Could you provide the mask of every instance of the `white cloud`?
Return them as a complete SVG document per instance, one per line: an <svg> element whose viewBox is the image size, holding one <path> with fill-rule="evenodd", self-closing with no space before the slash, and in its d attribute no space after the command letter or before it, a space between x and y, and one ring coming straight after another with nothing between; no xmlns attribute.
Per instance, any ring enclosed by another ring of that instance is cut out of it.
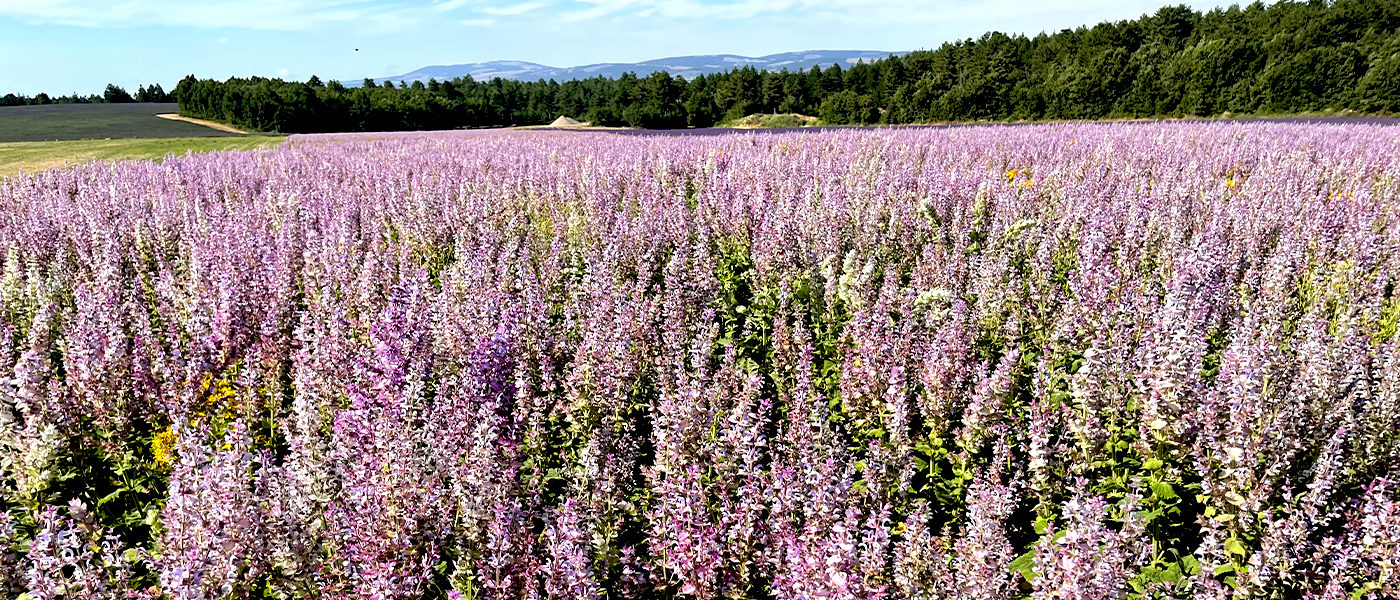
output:
<svg viewBox="0 0 1400 600"><path fill-rule="evenodd" d="M0 0L0 18L14 18L25 22L90 27L169 26L207 28L238 28L262 30L295 31L330 25L351 25L366 29L389 29L417 22L425 7L408 7L372 2L368 0L229 0L169 2L150 0L128 0L113 2L98 0Z"/></svg>
<svg viewBox="0 0 1400 600"><path fill-rule="evenodd" d="M543 8L549 5L547 2L533 1L497 7L484 7L478 10L478 12L495 15L510 16L517 15Z"/></svg>
<svg viewBox="0 0 1400 600"><path fill-rule="evenodd" d="M571 0L563 16L566 20L581 21L616 15L678 19L745 19L769 15L789 15L800 21L858 22L913 23L942 23L966 21L987 22L1000 20L1008 30L1022 24L1032 24L1044 15L1083 15L1087 21L1100 20L1095 15L1123 12L1135 16L1169 3L1162 0L1068 0L1032 5L1020 0L990 0L986 1L952 0L933 1L927 0L722 0L718 2L695 0Z"/></svg>
<svg viewBox="0 0 1400 600"><path fill-rule="evenodd" d="M568 4L573 0L422 0L410 2L375 0L186 0L178 3L152 0L0 0L0 18L12 18L28 23L100 28L146 26L167 26L209 28L235 28L278 31L298 31L328 27L349 27L364 30L401 30L441 21L441 15L460 11L497 16L516 16L554 5ZM632 8L643 9L653 3L646 0L585 0L592 6L588 11L576 11L580 16L589 11L601 17ZM687 13L695 9L680 7L664 11L668 13ZM488 24L489 19L469 19L470 24Z"/></svg>
<svg viewBox="0 0 1400 600"><path fill-rule="evenodd" d="M591 5L591 8L566 12L562 15L564 19L575 21L589 20L639 8L644 8L653 3L646 0L578 0L578 4Z"/></svg>
<svg viewBox="0 0 1400 600"><path fill-rule="evenodd" d="M435 0L431 6L432 10L439 12L451 12L470 4L475 3L475 0Z"/></svg>
<svg viewBox="0 0 1400 600"><path fill-rule="evenodd" d="M1100 21L1106 14L1127 18L1151 11L1173 0L1064 0L1030 5L1021 0L413 0L190 0L175 3L156 0L0 0L0 19L11 18L24 22L92 27L164 26L292 31L336 28L375 32L399 32L443 22L443 15L456 14L464 26L483 27L497 24L496 17L514 17L554 6L563 21L582 22L611 17L682 22L697 20L723 21L762 18L799 23L874 27L894 23L905 27L913 25L940 29L993 29L1036 32L1043 27L1069 26Z"/></svg>

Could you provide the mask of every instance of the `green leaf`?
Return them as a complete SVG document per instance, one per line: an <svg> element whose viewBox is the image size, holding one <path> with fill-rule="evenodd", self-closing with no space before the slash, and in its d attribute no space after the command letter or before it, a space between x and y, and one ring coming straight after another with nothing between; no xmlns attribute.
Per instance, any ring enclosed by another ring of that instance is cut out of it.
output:
<svg viewBox="0 0 1400 600"><path fill-rule="evenodd" d="M1234 537L1230 537L1224 543L1224 547L1228 553L1244 557L1247 553L1244 547L1238 539Z"/></svg>
<svg viewBox="0 0 1400 600"><path fill-rule="evenodd" d="M1192 555L1181 556L1180 563L1183 573L1188 576L1193 576L1201 572L1201 567L1200 562Z"/></svg>
<svg viewBox="0 0 1400 600"><path fill-rule="evenodd" d="M1036 518L1033 527L1035 532L1040 535L1044 535L1049 529L1050 520L1048 516L1043 515Z"/></svg>
<svg viewBox="0 0 1400 600"><path fill-rule="evenodd" d="M100 507L118 498L124 490L120 488L118 488L97 501L95 506Z"/></svg>
<svg viewBox="0 0 1400 600"><path fill-rule="evenodd" d="M1155 477L1149 478L1149 486L1156 497L1163 499L1172 499L1179 498L1171 484L1162 481Z"/></svg>
<svg viewBox="0 0 1400 600"><path fill-rule="evenodd" d="M1182 576L1181 570L1177 564L1173 563L1164 568L1152 566L1144 567L1141 572L1142 577L1145 581L1155 583L1175 583L1181 580Z"/></svg>
<svg viewBox="0 0 1400 600"><path fill-rule="evenodd" d="M1038 575L1034 570L1034 562L1035 550L1033 546L1032 548L1012 561L1009 565L1009 570L1014 573L1019 573L1028 581L1034 580Z"/></svg>

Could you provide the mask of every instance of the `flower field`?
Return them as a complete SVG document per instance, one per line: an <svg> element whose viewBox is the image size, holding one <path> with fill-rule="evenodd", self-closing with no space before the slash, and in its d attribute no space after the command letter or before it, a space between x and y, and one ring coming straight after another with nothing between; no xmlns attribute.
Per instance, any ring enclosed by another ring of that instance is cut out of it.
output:
<svg viewBox="0 0 1400 600"><path fill-rule="evenodd" d="M293 137L282 148L45 172L0 183L0 598L104 598L836 599L1397 598L1400 584L1400 128L1357 125L1140 123L871 130L681 137L565 132L469 132L368 137Z"/></svg>

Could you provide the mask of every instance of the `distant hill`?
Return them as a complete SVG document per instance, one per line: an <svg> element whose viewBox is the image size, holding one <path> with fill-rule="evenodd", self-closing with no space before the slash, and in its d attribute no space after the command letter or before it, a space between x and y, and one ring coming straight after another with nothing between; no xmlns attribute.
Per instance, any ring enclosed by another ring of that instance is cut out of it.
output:
<svg viewBox="0 0 1400 600"><path fill-rule="evenodd" d="M428 66L397 76L375 78L376 83L426 81L433 79L443 81L469 75L479 81L499 77L505 79L527 81L546 80L567 81L600 76L615 78L627 72L632 72L643 77L659 70L684 77L723 72L748 65L761 70L806 70L814 66L825 67L835 64L846 66L906 53L902 52L867 51L815 50L783 53L759 57L748 57L728 54L672 57L633 63L602 63L571 67L555 67L523 61L495 61L480 63ZM344 81L349 86L359 85L361 81Z"/></svg>

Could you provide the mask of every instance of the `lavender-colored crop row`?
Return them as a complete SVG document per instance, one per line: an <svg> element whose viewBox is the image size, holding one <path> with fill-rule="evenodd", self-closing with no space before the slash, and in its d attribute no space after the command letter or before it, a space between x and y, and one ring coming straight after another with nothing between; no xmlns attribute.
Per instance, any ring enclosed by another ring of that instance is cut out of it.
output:
<svg viewBox="0 0 1400 600"><path fill-rule="evenodd" d="M1400 128L1221 123L1074 125L669 138L545 132L424 134L381 139L296 137L279 149L52 171L0 184L0 595L50 599L128 598L847 599L1192 597L1197 598L1395 598L1400 586Z"/></svg>

